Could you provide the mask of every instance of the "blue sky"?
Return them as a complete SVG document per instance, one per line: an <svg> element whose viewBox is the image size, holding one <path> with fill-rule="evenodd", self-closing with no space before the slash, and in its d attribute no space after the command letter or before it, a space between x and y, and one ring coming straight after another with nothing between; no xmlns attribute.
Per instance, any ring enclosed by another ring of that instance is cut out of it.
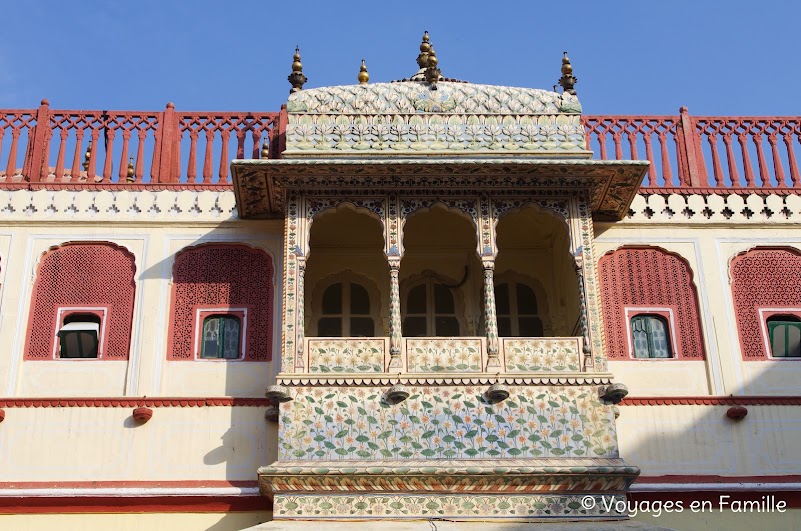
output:
<svg viewBox="0 0 801 531"><path fill-rule="evenodd" d="M578 80L577 91L587 114L676 114L683 104L695 115L799 115L801 2L789 1L691 1L455 2L370 2L168 1L4 1L0 2L4 38L0 42L0 108L31 108L47 97L54 109L160 110L171 100L182 111L276 111L288 95L291 59L295 44L300 45L309 87L355 83L361 58L366 60L372 83L413 75L422 31L429 30L444 75L478 83L549 88L558 80L561 52L569 51Z"/></svg>

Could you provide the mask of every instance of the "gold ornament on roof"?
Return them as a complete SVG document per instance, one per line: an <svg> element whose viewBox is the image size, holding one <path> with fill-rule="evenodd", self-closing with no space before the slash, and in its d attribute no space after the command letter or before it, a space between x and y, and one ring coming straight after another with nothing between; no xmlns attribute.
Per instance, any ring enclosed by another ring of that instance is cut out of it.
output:
<svg viewBox="0 0 801 531"><path fill-rule="evenodd" d="M360 71L358 75L358 80L360 85L367 85L370 77L364 59L362 59L361 62Z"/></svg>
<svg viewBox="0 0 801 531"><path fill-rule="evenodd" d="M431 46L429 42L429 36L427 31L425 31L420 46L420 54L418 55L417 62L420 69L428 68L428 61L429 53L431 50Z"/></svg>
<svg viewBox="0 0 801 531"><path fill-rule="evenodd" d="M567 54L565 51L562 60L562 64L561 71L562 75L558 82L562 86L564 91L572 95L577 95L574 86L577 82L577 78L572 75L573 69Z"/></svg>
<svg viewBox="0 0 801 531"><path fill-rule="evenodd" d="M87 147L86 151L84 155L84 161L82 164L84 171L88 171L90 163L90 159L92 151L92 141L90 140Z"/></svg>
<svg viewBox="0 0 801 531"><path fill-rule="evenodd" d="M292 72L287 78L292 86L290 94L300 91L307 80L306 76L303 74L302 70L301 55L300 57L299 47L296 46L295 53L293 57Z"/></svg>
<svg viewBox="0 0 801 531"><path fill-rule="evenodd" d="M135 181L135 173L134 166L133 157L129 157L129 162L127 167L127 171L126 178L127 182L131 183Z"/></svg>

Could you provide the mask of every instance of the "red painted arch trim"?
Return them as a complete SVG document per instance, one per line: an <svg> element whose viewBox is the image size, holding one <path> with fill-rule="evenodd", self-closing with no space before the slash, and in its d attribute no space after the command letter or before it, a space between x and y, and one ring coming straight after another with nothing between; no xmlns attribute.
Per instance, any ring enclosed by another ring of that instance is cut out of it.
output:
<svg viewBox="0 0 801 531"><path fill-rule="evenodd" d="M96 489L123 488L138 488L142 489L153 488L205 488L209 489L230 488L253 488L258 487L258 481L254 480L231 481L225 480L161 480L155 481L139 480L133 481L125 480L117 481L36 481L32 482L20 481L10 481L0 482L0 490L9 489Z"/></svg>
<svg viewBox="0 0 801 531"><path fill-rule="evenodd" d="M718 405L722 406L741 405L773 405L790 406L801 405L801 396L756 396L683 396L647 397L627 397L618 405L625 406L655 406L678 405Z"/></svg>
<svg viewBox="0 0 801 531"><path fill-rule="evenodd" d="M19 408L76 407L208 407L220 406L229 407L267 407L272 403L266 398L213 397L207 398L183 397L140 398L134 397L111 397L107 398L0 398L0 408Z"/></svg>

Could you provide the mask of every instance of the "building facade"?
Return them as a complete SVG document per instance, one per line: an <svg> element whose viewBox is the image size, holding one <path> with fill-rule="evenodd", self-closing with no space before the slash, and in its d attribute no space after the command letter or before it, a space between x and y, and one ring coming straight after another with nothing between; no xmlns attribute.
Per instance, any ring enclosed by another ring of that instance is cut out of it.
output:
<svg viewBox="0 0 801 531"><path fill-rule="evenodd" d="M621 520L631 513L641 522L677 528L743 527L791 528L798 525L799 465L793 451L798 444L801 319L799 215L799 118L694 117L683 108L678 116L583 116L566 57L560 92L465 83L442 76L426 37L414 76L400 82L371 84L364 65L357 85L307 89L298 53L288 103L277 113L181 113L172 107L152 113L51 110L46 100L38 109L0 111L0 219L0 345L0 385L0 517L10 528L241 529L274 520L341 519Z"/></svg>

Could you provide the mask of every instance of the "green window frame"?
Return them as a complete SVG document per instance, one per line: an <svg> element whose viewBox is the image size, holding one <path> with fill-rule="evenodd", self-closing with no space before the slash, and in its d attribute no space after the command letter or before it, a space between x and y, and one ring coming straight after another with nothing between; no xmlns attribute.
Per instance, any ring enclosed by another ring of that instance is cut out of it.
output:
<svg viewBox="0 0 801 531"><path fill-rule="evenodd" d="M640 314L632 317L630 321L631 328L633 357L637 359L668 359L674 357L672 352L668 322L663 316L655 314Z"/></svg>
<svg viewBox="0 0 801 531"><path fill-rule="evenodd" d="M795 316L789 315L777 315L767 319L770 349L771 349L771 356L775 358L801 358L801 319Z"/></svg>
<svg viewBox="0 0 801 531"><path fill-rule="evenodd" d="M204 318L201 334L201 359L241 359L241 318L228 314L214 314Z"/></svg>

